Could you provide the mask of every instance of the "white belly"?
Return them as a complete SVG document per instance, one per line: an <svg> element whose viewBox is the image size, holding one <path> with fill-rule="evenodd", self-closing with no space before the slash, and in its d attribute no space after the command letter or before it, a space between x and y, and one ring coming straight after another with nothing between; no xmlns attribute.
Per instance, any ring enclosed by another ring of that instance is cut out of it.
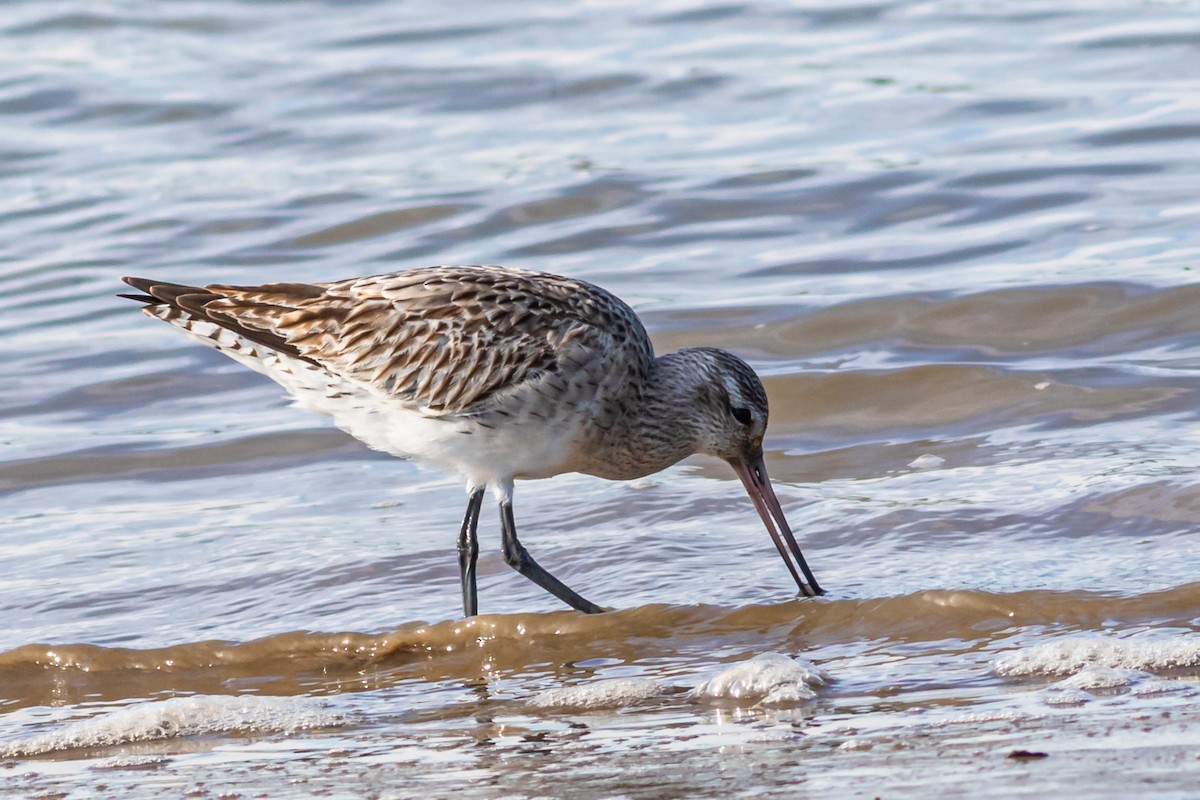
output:
<svg viewBox="0 0 1200 800"><path fill-rule="evenodd" d="M460 473L471 486L504 486L514 478L542 478L558 474L571 462L579 423L567 418L536 419L521 413L490 429L469 419L426 415L364 385L333 374L306 361L296 359L250 341L233 332L209 322L188 317L166 305L146 306L146 313L168 321L198 341L273 379L287 390L296 406L331 416L337 426L374 449Z"/></svg>
<svg viewBox="0 0 1200 800"><path fill-rule="evenodd" d="M375 449L461 474L471 486L493 486L509 482L514 478L528 479L549 477L564 471L562 467L570 461L573 450L574 431L564 425L549 429L544 426L518 422L502 427L486 428L469 419L430 417L392 401L361 397L350 400L343 398L335 408L322 401L320 410L331 415L338 427Z"/></svg>

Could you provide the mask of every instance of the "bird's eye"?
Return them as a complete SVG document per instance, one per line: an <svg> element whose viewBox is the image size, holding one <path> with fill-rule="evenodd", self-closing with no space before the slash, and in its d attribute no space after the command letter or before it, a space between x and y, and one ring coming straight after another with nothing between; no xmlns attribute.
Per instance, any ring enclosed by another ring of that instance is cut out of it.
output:
<svg viewBox="0 0 1200 800"><path fill-rule="evenodd" d="M743 425L750 425L752 421L752 413L748 408L742 407L736 407L731 409L731 413L736 421Z"/></svg>

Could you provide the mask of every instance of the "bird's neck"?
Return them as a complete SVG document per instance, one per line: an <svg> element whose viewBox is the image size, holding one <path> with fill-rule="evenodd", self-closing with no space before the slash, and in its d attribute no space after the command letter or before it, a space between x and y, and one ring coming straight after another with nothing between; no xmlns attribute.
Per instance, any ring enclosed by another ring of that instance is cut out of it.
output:
<svg viewBox="0 0 1200 800"><path fill-rule="evenodd" d="M700 380L696 365L683 351L658 357L652 364L641 386L641 391L634 394L629 406L623 408L601 440L596 445L588 464L579 471L605 478L621 480L636 479L662 470L699 451L699 417L696 406L697 387Z"/></svg>

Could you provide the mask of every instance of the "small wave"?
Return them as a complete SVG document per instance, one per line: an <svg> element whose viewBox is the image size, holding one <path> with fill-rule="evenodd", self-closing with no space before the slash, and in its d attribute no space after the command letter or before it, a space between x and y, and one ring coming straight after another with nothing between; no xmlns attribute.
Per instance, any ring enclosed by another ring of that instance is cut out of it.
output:
<svg viewBox="0 0 1200 800"><path fill-rule="evenodd" d="M338 692L368 669L382 683L412 678L457 679L478 677L486 664L499 669L526 670L536 665L605 657L634 640L641 658L672 657L701 646L707 653L726 644L740 646L748 634L769 648L784 648L799 635L808 649L855 639L906 642L957 640L965 642L986 640L996 631L1054 626L1090 629L1101 619L1124 626L1189 626L1200 598L1200 583L1167 590L1129 596L1082 592L1033 591L998 593L964 590L928 590L893 597L835 598L735 607L650 605L593 616L564 612L481 616L466 620L406 624L379 634L294 631L245 642L201 641L144 649L78 644L28 644L0 653L0 682L19 708L61 702L65 690L72 699L117 700L128 697L130 679L136 682L139 697L158 692L218 695L230 684L246 679L273 696L309 694L319 685ZM1169 643L1137 645L1114 637L1053 643L1049 648L1021 650L1006 655L995 670L1004 677L1041 674L1067 676L1091 662L1155 671L1155 664L1192 667L1200 663L1200 646L1192 639L1167 639Z"/></svg>

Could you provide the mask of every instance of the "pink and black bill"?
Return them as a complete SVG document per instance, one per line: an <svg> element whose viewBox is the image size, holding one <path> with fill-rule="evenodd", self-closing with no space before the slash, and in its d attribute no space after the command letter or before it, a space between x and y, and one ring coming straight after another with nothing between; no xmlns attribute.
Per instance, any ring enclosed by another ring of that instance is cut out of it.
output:
<svg viewBox="0 0 1200 800"><path fill-rule="evenodd" d="M730 463L741 480L751 498L779 553L803 595L813 597L824 594L807 564L770 483L761 453L738 459L731 459Z"/></svg>

